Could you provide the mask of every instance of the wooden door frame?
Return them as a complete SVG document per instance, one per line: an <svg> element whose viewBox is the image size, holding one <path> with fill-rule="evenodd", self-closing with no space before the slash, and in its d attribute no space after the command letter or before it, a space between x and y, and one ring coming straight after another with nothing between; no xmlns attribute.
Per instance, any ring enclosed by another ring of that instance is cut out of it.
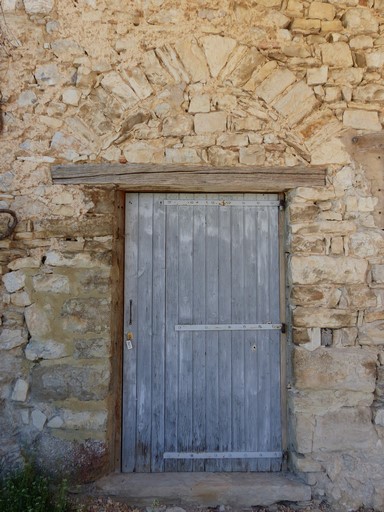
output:
<svg viewBox="0 0 384 512"><path fill-rule="evenodd" d="M124 303L125 233L125 197L129 190L116 189L115 194L115 201L114 216L115 220L112 268L112 291L113 289L111 322L112 342L112 362L111 366L113 378L111 389L114 414L110 422L109 437L111 441L110 470L120 472L122 467L122 420L123 366L124 320ZM288 419L287 414L287 389L286 385L287 373L287 338L283 328L280 338L280 383L282 452L286 454L287 446ZM280 290L280 315L281 321L285 326L286 320L286 299L285 292L286 288L285 253L285 214L284 207L279 208L278 223ZM285 206L285 196L284 192L279 192L279 198ZM141 192L153 193L155 191L150 189ZM256 191L248 191L248 193L259 193ZM170 192L168 189L160 192ZM284 466L284 456L283 458L283 470ZM187 193L194 193L188 190Z"/></svg>

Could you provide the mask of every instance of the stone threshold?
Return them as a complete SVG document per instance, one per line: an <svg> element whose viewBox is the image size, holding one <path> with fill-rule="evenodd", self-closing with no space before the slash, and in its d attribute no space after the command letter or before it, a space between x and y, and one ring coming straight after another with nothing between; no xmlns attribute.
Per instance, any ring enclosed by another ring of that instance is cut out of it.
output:
<svg viewBox="0 0 384 512"><path fill-rule="evenodd" d="M147 506L156 503L162 505L172 505L216 507L222 505L229 506L237 509L255 506L267 506L280 502L305 502L311 500L311 488L292 475L284 473L212 473L185 472L181 473L116 473L110 474L100 479L93 485L92 495L109 497L135 506Z"/></svg>

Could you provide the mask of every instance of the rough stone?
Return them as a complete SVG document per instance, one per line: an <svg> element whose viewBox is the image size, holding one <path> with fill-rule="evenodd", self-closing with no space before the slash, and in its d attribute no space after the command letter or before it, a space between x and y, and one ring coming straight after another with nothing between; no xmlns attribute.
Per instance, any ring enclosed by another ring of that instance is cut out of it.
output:
<svg viewBox="0 0 384 512"><path fill-rule="evenodd" d="M145 73L150 82L155 85L162 86L168 85L171 80L171 78L167 71L162 67L154 51L150 50L143 55L143 60L142 64L144 68Z"/></svg>
<svg viewBox="0 0 384 512"><path fill-rule="evenodd" d="M266 159L266 155L265 148L261 145L250 145L247 147L241 147L239 153L239 160L241 164L250 165L263 165Z"/></svg>
<svg viewBox="0 0 384 512"><path fill-rule="evenodd" d="M79 333L83 333L94 332L92 333L109 332L110 304L108 299L102 298L91 297L89 298L72 298L65 301L62 307L61 315L63 319L63 326L68 332ZM37 339L40 336L36 335Z"/></svg>
<svg viewBox="0 0 384 512"><path fill-rule="evenodd" d="M58 84L60 80L59 70L56 64L44 64L37 67L35 71L34 75L38 84L42 86L54 86Z"/></svg>
<svg viewBox="0 0 384 512"><path fill-rule="evenodd" d="M224 147L238 147L247 146L248 144L248 136L245 134L222 134L224 135L220 135L217 139L217 145Z"/></svg>
<svg viewBox="0 0 384 512"><path fill-rule="evenodd" d="M29 386L28 382L24 380L19 378L16 382L14 387L13 390L11 398L13 401L24 402L26 401L27 396L29 388Z"/></svg>
<svg viewBox="0 0 384 512"><path fill-rule="evenodd" d="M365 56L366 62L366 66L370 69L376 70L374 69L380 70L383 68L384 64L384 51L372 51L374 52L366 53Z"/></svg>
<svg viewBox="0 0 384 512"><path fill-rule="evenodd" d="M3 328L0 337L0 350L11 350L24 344L27 342L27 337L23 330L19 329L13 329Z"/></svg>
<svg viewBox="0 0 384 512"><path fill-rule="evenodd" d="M2 276L2 280L4 285L6 289L9 293L13 293L23 288L25 285L26 274L21 270L10 272Z"/></svg>
<svg viewBox="0 0 384 512"><path fill-rule="evenodd" d="M30 295L25 291L18 291L20 292L16 292L11 295L11 302L13 305L22 307L31 305L32 301Z"/></svg>
<svg viewBox="0 0 384 512"><path fill-rule="evenodd" d="M75 342L75 346L74 357L79 359L83 359L104 358L109 356L108 340L101 338L93 338L91 339L80 339Z"/></svg>
<svg viewBox="0 0 384 512"><path fill-rule="evenodd" d="M194 117L194 129L197 134L203 133L207 133L222 132L226 131L227 119L227 114L224 112L212 112L208 113L197 113Z"/></svg>
<svg viewBox="0 0 384 512"><path fill-rule="evenodd" d="M74 41L69 39L58 39L51 42L51 48L56 57L58 57L61 61L68 62L73 62L74 58L84 55L84 49L78 44Z"/></svg>
<svg viewBox="0 0 384 512"><path fill-rule="evenodd" d="M308 13L308 17L310 18L330 21L334 19L336 12L336 10L334 6L328 3L314 1L310 3Z"/></svg>
<svg viewBox="0 0 384 512"><path fill-rule="evenodd" d="M362 110L356 110L348 109L344 112L343 119L343 123L344 125L352 128L359 129L375 131L380 131L382 128L377 112L373 112Z"/></svg>
<svg viewBox="0 0 384 512"><path fill-rule="evenodd" d="M208 148L207 155L208 153L208 159L211 165L216 167L225 166L234 166L239 163L239 158L238 151L226 150L220 147L214 146Z"/></svg>
<svg viewBox="0 0 384 512"><path fill-rule="evenodd" d="M356 325L357 319L357 313L352 311L339 309L314 308L306 307L297 307L293 313L293 325L297 327L308 327L337 328L348 327Z"/></svg>
<svg viewBox="0 0 384 512"><path fill-rule="evenodd" d="M311 162L313 165L334 164L340 164L342 165L350 163L351 157L349 153L346 149L343 143L339 138L335 138L320 145L312 151L312 157Z"/></svg>
<svg viewBox="0 0 384 512"><path fill-rule="evenodd" d="M328 78L328 66L322 66L318 68L311 68L307 70L307 84L310 85L317 85L326 83Z"/></svg>
<svg viewBox="0 0 384 512"><path fill-rule="evenodd" d="M164 158L164 149L143 141L140 141L126 144L122 147L124 155L128 163L162 163Z"/></svg>
<svg viewBox="0 0 384 512"><path fill-rule="evenodd" d="M145 99L149 97L153 92L153 90L145 75L139 67L133 68L125 69L123 74L132 89L137 96L141 99Z"/></svg>
<svg viewBox="0 0 384 512"><path fill-rule="evenodd" d="M190 164L197 163L201 163L201 159L197 153L196 149L192 148L166 148L165 153L165 161L168 163L177 163L184 164L188 163Z"/></svg>
<svg viewBox="0 0 384 512"><path fill-rule="evenodd" d="M361 102L367 102L384 101L384 86L379 84L366 84L368 85L357 87L353 92L353 100Z"/></svg>
<svg viewBox="0 0 384 512"><path fill-rule="evenodd" d="M293 256L291 262L292 282L299 284L318 284L322 283L347 284L357 284L365 282L368 265L367 261L361 259L349 257L313 256Z"/></svg>
<svg viewBox="0 0 384 512"><path fill-rule="evenodd" d="M168 72L173 78L177 83L183 82L188 83L189 81L189 75L185 70L175 51L171 45L167 44L162 47L155 50L155 52L158 57L164 65Z"/></svg>
<svg viewBox="0 0 384 512"><path fill-rule="evenodd" d="M44 427L47 420L47 418L44 413L37 409L34 409L31 414L32 422L34 426L37 430L42 431Z"/></svg>
<svg viewBox="0 0 384 512"><path fill-rule="evenodd" d="M340 390L373 393L375 388L376 374L376 355L374 351L367 349L362 349L353 347L343 348L331 348L319 347L316 351L310 352L300 347L294 348L294 361L295 385L298 389L309 390Z"/></svg>
<svg viewBox="0 0 384 512"><path fill-rule="evenodd" d="M318 33L321 29L321 23L319 19L311 19L299 18L295 18L291 25L291 30L293 33L306 34Z"/></svg>
<svg viewBox="0 0 384 512"><path fill-rule="evenodd" d="M28 360L33 361L37 361L43 359L58 359L70 355L71 351L69 347L64 343L52 340L45 340L31 339L25 349L25 355Z"/></svg>
<svg viewBox="0 0 384 512"><path fill-rule="evenodd" d="M292 304L304 306L325 306L331 308L336 307L341 297L341 290L332 286L320 286L312 285L311 287L305 286L293 286L291 293Z"/></svg>
<svg viewBox="0 0 384 512"><path fill-rule="evenodd" d="M34 337L38 338L46 336L50 332L51 328L51 317L52 313L49 306L45 307L36 303L34 303L25 309L25 319L29 333Z"/></svg>
<svg viewBox="0 0 384 512"><path fill-rule="evenodd" d="M207 61L212 77L216 78L225 65L231 53L234 49L236 45L236 41L234 39L217 35L211 35L201 38L201 40Z"/></svg>
<svg viewBox="0 0 384 512"><path fill-rule="evenodd" d="M110 376L108 366L91 364L84 366L77 366L65 364L50 364L49 366L45 365L39 365L34 368L32 372L32 381L31 392L34 398L41 400L64 400L70 398L76 398L82 401L95 400L102 400L106 398L108 393L109 381Z"/></svg>
<svg viewBox="0 0 384 512"><path fill-rule="evenodd" d="M165 118L163 122L162 132L164 136L181 136L188 135L192 132L193 128L193 117L189 115L179 114L180 115Z"/></svg>
<svg viewBox="0 0 384 512"><path fill-rule="evenodd" d="M38 14L44 15L49 14L52 10L54 6L54 0L23 0L24 6L27 14L34 15L40 15Z"/></svg>
<svg viewBox="0 0 384 512"><path fill-rule="evenodd" d="M304 81L301 81L296 84L278 100L273 105L278 112L286 117L289 125L292 126L299 122L314 109L317 104L317 100L311 88L306 85Z"/></svg>
<svg viewBox="0 0 384 512"><path fill-rule="evenodd" d="M255 90L256 95L263 99L266 103L270 103L279 95L283 92L291 85L296 81L296 77L290 70L286 69L279 69L274 72L262 82L260 86Z"/></svg>
<svg viewBox="0 0 384 512"><path fill-rule="evenodd" d="M175 48L185 68L191 77L193 82L204 82L208 80L210 75L203 51L197 43L195 39L189 40L184 38L176 43Z"/></svg>
<svg viewBox="0 0 384 512"><path fill-rule="evenodd" d="M373 282L382 284L383 283L384 285L384 265L380 264L381 265L373 265L372 268L372 278Z"/></svg>
<svg viewBox="0 0 384 512"><path fill-rule="evenodd" d="M63 427L70 429L84 429L88 431L92 431L93 430L97 431L106 429L107 417L106 411L88 411L74 412L68 409L61 410L61 417L63 420Z"/></svg>
<svg viewBox="0 0 384 512"><path fill-rule="evenodd" d="M68 294L70 290L69 280L67 276L54 274L41 274L33 277L33 284L35 291L39 292L58 293Z"/></svg>
<svg viewBox="0 0 384 512"><path fill-rule="evenodd" d="M342 17L342 21L344 28L354 34L363 33L377 33L379 25L378 21L372 11L368 9L364 8L351 8L346 11Z"/></svg>
<svg viewBox="0 0 384 512"><path fill-rule="evenodd" d="M101 254L92 254L87 252L77 253L61 253L58 251L52 251L47 251L45 261L46 265L57 267L63 267L90 268L95 267L102 268L109 267L108 262L109 261L105 261L105 255Z"/></svg>
<svg viewBox="0 0 384 512"><path fill-rule="evenodd" d="M193 113L205 113L210 112L210 99L209 95L205 94L201 94L203 95L197 95L191 98L190 104L189 107L188 112Z"/></svg>
<svg viewBox="0 0 384 512"><path fill-rule="evenodd" d="M254 71L265 62L265 58L256 48L252 48L247 51L244 56L234 70L227 79L231 83L236 87L240 87L244 85L251 77Z"/></svg>
<svg viewBox="0 0 384 512"><path fill-rule="evenodd" d="M337 42L335 43L327 43L320 45L322 57L322 61L324 65L335 68L352 67L353 63L352 55L349 47L347 43L343 42Z"/></svg>
<svg viewBox="0 0 384 512"><path fill-rule="evenodd" d="M137 103L139 99L131 88L128 84L124 82L120 75L116 72L112 71L104 76L101 82L102 87L106 90L106 92L112 94L122 102L125 108L131 107Z"/></svg>
<svg viewBox="0 0 384 512"><path fill-rule="evenodd" d="M364 35L360 35L350 39L349 44L351 48L351 49L356 50L371 48L373 47L373 40L371 36Z"/></svg>
<svg viewBox="0 0 384 512"><path fill-rule="evenodd" d="M81 91L75 88L68 88L63 91L62 98L63 103L68 104L66 105L78 106L80 101L81 95Z"/></svg>

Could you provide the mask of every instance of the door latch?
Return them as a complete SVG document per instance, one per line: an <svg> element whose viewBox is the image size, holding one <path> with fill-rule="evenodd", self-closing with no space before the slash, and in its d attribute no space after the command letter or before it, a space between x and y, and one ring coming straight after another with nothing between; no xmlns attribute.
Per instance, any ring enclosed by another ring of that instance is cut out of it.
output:
<svg viewBox="0 0 384 512"><path fill-rule="evenodd" d="M133 348L132 339L133 341L133 334L132 332L128 332L127 335L126 342L125 340L126 347L129 351L130 350Z"/></svg>

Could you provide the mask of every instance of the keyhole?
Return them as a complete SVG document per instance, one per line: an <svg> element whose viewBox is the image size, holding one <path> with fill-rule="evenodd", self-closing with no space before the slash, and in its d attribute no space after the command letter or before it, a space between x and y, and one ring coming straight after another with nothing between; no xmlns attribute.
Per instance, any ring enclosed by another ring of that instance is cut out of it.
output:
<svg viewBox="0 0 384 512"><path fill-rule="evenodd" d="M256 345L254 344L251 348L251 349L254 353L256 350Z"/></svg>

